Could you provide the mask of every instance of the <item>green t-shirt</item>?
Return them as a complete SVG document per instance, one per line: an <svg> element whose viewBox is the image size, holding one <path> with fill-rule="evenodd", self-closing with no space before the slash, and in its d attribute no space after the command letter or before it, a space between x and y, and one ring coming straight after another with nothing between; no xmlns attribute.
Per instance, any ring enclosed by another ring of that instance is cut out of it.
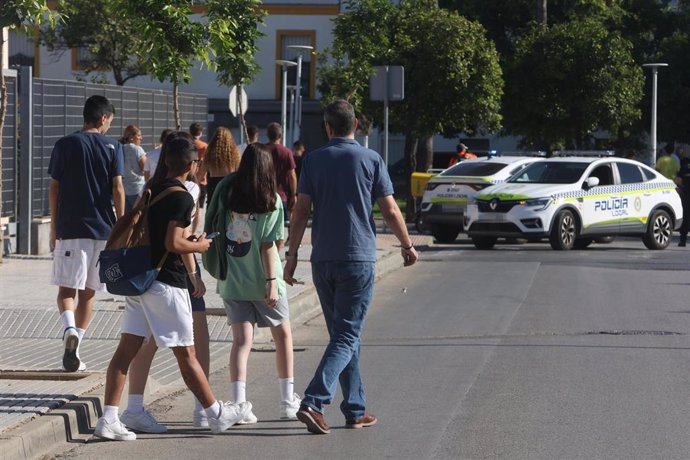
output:
<svg viewBox="0 0 690 460"><path fill-rule="evenodd" d="M240 214L228 210L226 234L227 242L225 253L227 259L228 273L226 280L218 280L218 292L222 298L230 300L264 300L266 292L265 274L262 263L260 249L261 243L282 240L284 233L284 222L282 202L278 196L275 211L261 214ZM286 295L286 286L283 280L283 271L277 248L274 244L272 251L275 263L275 276L278 282L278 292L281 297Z"/></svg>
<svg viewBox="0 0 690 460"><path fill-rule="evenodd" d="M671 180L674 180L678 171L680 170L680 165L677 160L670 155L665 155L657 160L656 167L657 171L658 171L667 178Z"/></svg>

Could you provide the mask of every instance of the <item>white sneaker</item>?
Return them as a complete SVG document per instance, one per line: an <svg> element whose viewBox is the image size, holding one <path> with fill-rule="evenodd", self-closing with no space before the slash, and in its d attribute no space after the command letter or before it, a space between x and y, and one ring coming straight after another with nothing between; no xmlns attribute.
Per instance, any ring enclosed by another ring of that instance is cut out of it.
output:
<svg viewBox="0 0 690 460"><path fill-rule="evenodd" d="M298 411L302 401L298 394L294 393L292 401L281 401L280 406L280 419L297 419L296 415Z"/></svg>
<svg viewBox="0 0 690 460"><path fill-rule="evenodd" d="M223 403L222 401L218 401L220 405L220 414L218 418L210 417L208 419L210 429L211 428L212 432L218 434L228 429L232 426L243 420L247 413L251 411L252 406L250 402L244 402L237 404L230 402Z"/></svg>
<svg viewBox="0 0 690 460"><path fill-rule="evenodd" d="M119 420L112 423L107 422L103 416L98 421L94 431L94 435L100 438L118 441L131 441L136 440L136 434L127 430L123 423Z"/></svg>
<svg viewBox="0 0 690 460"><path fill-rule="evenodd" d="M236 424L241 425L255 424L258 422L258 418L255 415L250 409L241 421L240 419L240 421Z"/></svg>
<svg viewBox="0 0 690 460"><path fill-rule="evenodd" d="M128 428L139 432L160 434L167 432L167 427L158 423L154 417L146 410L136 413L125 410L120 417L121 422L125 424Z"/></svg>
<svg viewBox="0 0 690 460"><path fill-rule="evenodd" d="M203 411L194 411L193 418L193 426L197 428L208 428L209 426L209 419L206 413L202 410Z"/></svg>
<svg viewBox="0 0 690 460"><path fill-rule="evenodd" d="M76 329L77 328L69 327L65 329L63 336L64 349L63 360L63 368L68 372L73 372L78 371L81 363L77 354L77 349L79 345L79 335Z"/></svg>

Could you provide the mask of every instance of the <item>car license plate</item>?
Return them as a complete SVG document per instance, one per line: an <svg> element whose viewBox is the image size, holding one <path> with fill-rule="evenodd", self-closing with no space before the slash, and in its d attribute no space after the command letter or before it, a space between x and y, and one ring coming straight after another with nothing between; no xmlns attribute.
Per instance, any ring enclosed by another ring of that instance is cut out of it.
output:
<svg viewBox="0 0 690 460"><path fill-rule="evenodd" d="M442 204L442 210L443 212L456 213L461 213L463 209L462 205L456 204Z"/></svg>

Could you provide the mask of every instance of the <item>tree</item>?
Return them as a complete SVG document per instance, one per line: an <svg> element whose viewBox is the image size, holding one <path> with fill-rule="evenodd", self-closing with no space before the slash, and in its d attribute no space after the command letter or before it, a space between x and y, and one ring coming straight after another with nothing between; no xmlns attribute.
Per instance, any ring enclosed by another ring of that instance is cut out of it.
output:
<svg viewBox="0 0 690 460"><path fill-rule="evenodd" d="M48 22L53 26L55 25L55 18L48 8L45 0L5 0L0 6L0 179L2 175L2 138L7 110L7 87L2 67L2 63L4 60L4 48L5 40L3 30L6 28L15 28L27 30L32 27ZM0 217L2 215L2 180L0 180ZM2 251L0 251L0 262L2 259Z"/></svg>
<svg viewBox="0 0 690 460"><path fill-rule="evenodd" d="M260 70L260 66L256 62L255 57L257 50L256 41L264 35L259 29L259 25L263 24L265 12L258 8L261 0L207 0L208 10L207 14L208 20L207 28L210 49L213 56L213 67L217 74L215 79L220 83L228 87L237 86L240 93L244 85L248 84ZM247 138L246 125L242 108L240 108L240 124L242 130Z"/></svg>
<svg viewBox="0 0 690 460"><path fill-rule="evenodd" d="M57 13L63 20L59 28L42 28L39 39L50 50L62 53L73 48L82 48L88 51L80 60L80 68L87 73L111 70L116 84L121 86L131 79L146 73L145 61L146 57L142 52L141 33L130 18L122 13L126 7L121 0L61 0L58 5Z"/></svg>
<svg viewBox="0 0 690 460"><path fill-rule="evenodd" d="M582 148L590 146L592 133L601 128L614 134L640 117L639 103L642 97L643 81L642 69L632 59L632 45L617 32L609 31L601 21L590 18L555 25L546 30L537 28L518 42L516 54L507 67L506 76L507 88L504 107L504 114L509 133L524 136L523 145L535 148L546 149L571 147Z"/></svg>
<svg viewBox="0 0 690 460"><path fill-rule="evenodd" d="M323 58L320 68L321 90L324 95L324 102L340 97L348 99L380 127L382 119L382 104L368 101L368 79L374 65L403 65L405 69L405 100L389 104L391 130L406 134L406 160L408 180L413 170L425 170L432 165L430 154L417 163L416 149L419 139L427 152L433 151L430 141L434 134L441 133L450 137L462 132L470 134L499 129L501 120L499 112L502 90L502 75L495 47L485 37L485 31L479 23L466 20L456 13L439 9L433 1L404 0L398 7L382 0L365 0L349 5L349 11L336 19L331 65ZM408 218L414 211L414 206L408 206Z"/></svg>
<svg viewBox="0 0 690 460"><path fill-rule="evenodd" d="M204 41L205 33L203 24L190 20L192 0L124 0L129 18L142 34L142 48L140 53L147 58L146 65L149 74L161 81L170 80L173 85L173 107L176 129L180 130L179 85L191 81L190 71L194 58L199 58L210 66L208 53Z"/></svg>

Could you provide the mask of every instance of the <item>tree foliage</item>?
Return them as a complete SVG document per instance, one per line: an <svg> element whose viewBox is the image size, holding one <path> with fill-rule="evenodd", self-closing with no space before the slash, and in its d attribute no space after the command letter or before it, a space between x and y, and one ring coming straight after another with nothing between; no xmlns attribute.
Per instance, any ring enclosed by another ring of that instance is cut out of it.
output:
<svg viewBox="0 0 690 460"><path fill-rule="evenodd" d="M146 67L149 74L160 81L171 81L173 85L173 105L176 127L180 130L179 95L179 85L191 81L191 69L196 58L209 63L209 54L204 42L205 36L204 25L191 19L192 0L125 0L128 16L142 34L142 47L141 52L146 58Z"/></svg>
<svg viewBox="0 0 690 460"><path fill-rule="evenodd" d="M82 48L88 51L80 61L80 68L86 73L111 71L116 84L123 85L129 80L146 73L145 61L146 57L142 52L142 39L140 31L135 22L123 13L125 6L122 0L60 0L58 4L57 13L63 20L58 28L42 28L39 39L50 50L62 53L73 48Z"/></svg>
<svg viewBox="0 0 690 460"><path fill-rule="evenodd" d="M378 125L382 124L382 104L369 101L369 77L376 65L401 65L405 67L405 100L390 104L392 130L417 137L441 132L451 136L461 132L473 133L482 130L496 130L500 125L499 105L502 92L502 80L497 54L492 43L486 39L481 25L467 20L452 12L441 10L428 1L404 1L398 6L384 0L365 0L348 4L348 12L335 20L333 48L320 56L319 79L324 105L337 97L347 99Z"/></svg>
<svg viewBox="0 0 690 460"><path fill-rule="evenodd" d="M617 32L611 32L599 19L587 18L554 25L546 30L536 29L517 42L515 56L508 65L506 74L507 88L504 103L504 113L509 133L524 136L524 145L540 148L587 147L593 132L603 128L614 134L621 128L629 125L640 116L639 103L642 97L643 83L642 69L632 60L632 45Z"/></svg>
<svg viewBox="0 0 690 460"><path fill-rule="evenodd" d="M208 20L207 25L209 47L213 56L213 68L216 72L216 80L226 87L238 86L240 90L245 85L251 82L260 69L255 57L258 50L256 43L258 39L266 35L259 30L259 26L263 24L263 19L266 13L259 8L260 0L208 0L206 4L208 8L207 16ZM246 124L241 109L240 114L240 124L246 136Z"/></svg>

